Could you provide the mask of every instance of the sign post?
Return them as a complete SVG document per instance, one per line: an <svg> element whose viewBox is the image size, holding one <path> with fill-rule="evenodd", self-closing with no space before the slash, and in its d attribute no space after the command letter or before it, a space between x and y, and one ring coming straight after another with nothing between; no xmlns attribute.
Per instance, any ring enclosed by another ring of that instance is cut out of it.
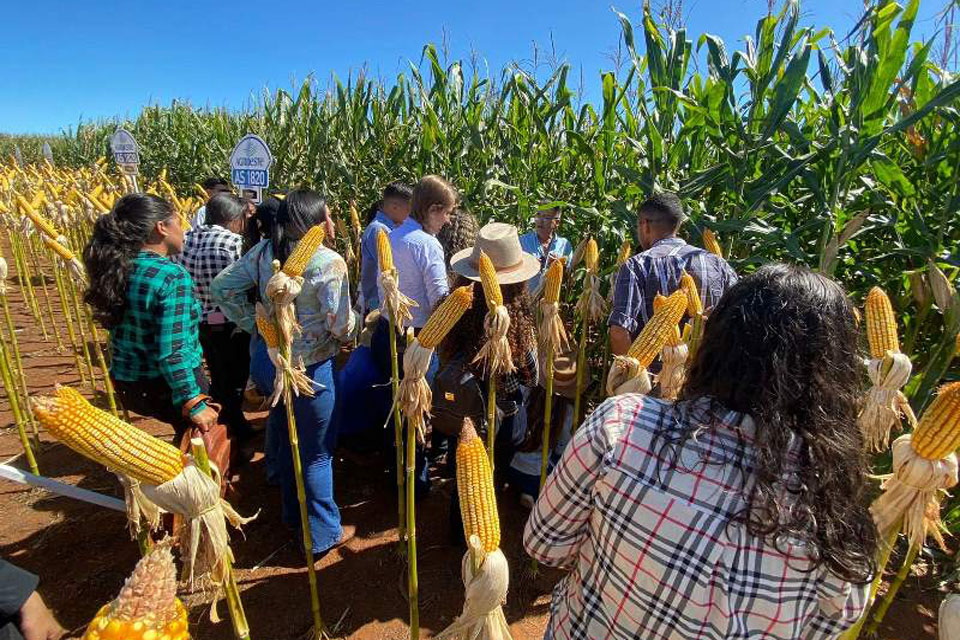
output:
<svg viewBox="0 0 960 640"><path fill-rule="evenodd" d="M53 155L52 150L48 142L44 142L42 148L42 152L43 156L48 163L52 166L54 165L54 159Z"/></svg>
<svg viewBox="0 0 960 640"><path fill-rule="evenodd" d="M273 160L269 148L263 139L253 134L247 134L238 142L230 156L231 176L231 181L241 192L245 197L249 197L254 203L259 204L262 199L262 191L269 187L269 169Z"/></svg>
<svg viewBox="0 0 960 640"><path fill-rule="evenodd" d="M134 191L140 192L136 177L139 172L139 166L140 162L139 153L139 146L131 133L120 127L112 137L110 142L115 161L120 166L122 171L125 175L129 176L133 184Z"/></svg>

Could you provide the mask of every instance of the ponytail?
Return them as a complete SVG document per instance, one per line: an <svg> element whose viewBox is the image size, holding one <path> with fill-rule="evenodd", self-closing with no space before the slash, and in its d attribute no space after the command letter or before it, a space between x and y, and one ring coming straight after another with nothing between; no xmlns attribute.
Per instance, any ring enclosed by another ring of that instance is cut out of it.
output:
<svg viewBox="0 0 960 640"><path fill-rule="evenodd" d="M111 212L98 218L94 225L93 233L83 252L83 259L90 282L83 296L85 302L92 307L94 317L108 330L118 325L122 319L127 305L127 281L131 262L148 240L157 222L165 221L174 215L174 210L168 202L156 196L138 193L125 195L117 202Z"/></svg>

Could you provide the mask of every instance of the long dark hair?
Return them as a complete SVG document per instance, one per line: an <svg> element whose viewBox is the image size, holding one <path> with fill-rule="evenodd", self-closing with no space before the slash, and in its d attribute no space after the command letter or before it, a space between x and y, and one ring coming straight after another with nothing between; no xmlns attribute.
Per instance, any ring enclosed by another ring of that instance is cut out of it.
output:
<svg viewBox="0 0 960 640"><path fill-rule="evenodd" d="M127 307L127 281L130 263L150 237L157 223L168 220L176 214L172 205L160 197L147 194L136 193L125 195L116 202L111 212L97 219L91 237L83 251L83 259L90 282L84 294L84 300L92 307L94 316L106 329L113 329L121 320Z"/></svg>
<svg viewBox="0 0 960 640"><path fill-rule="evenodd" d="M271 241L274 258L283 263L289 255L293 244L302 237L311 228L326 221L328 213L327 203L321 195L311 190L301 188L290 191L281 202L277 211L275 222L271 230Z"/></svg>
<svg viewBox="0 0 960 640"><path fill-rule="evenodd" d="M706 323L702 344L690 368L675 411L692 411L696 400L709 399L709 410L692 420L665 420L657 435L669 445L681 445L727 409L751 416L756 426L750 447L755 461L747 508L738 518L750 532L779 547L796 540L805 544L813 569L825 566L842 579L857 583L869 582L876 569L875 557L877 546L875 528L866 506L867 462L857 421L862 374L857 345L858 328L850 302L838 283L798 265L770 264L749 275L725 293Z"/></svg>
<svg viewBox="0 0 960 640"><path fill-rule="evenodd" d="M535 320L532 306L525 282L503 285L501 289L504 300L504 305L508 310L511 321L507 336L514 362L523 362L527 352L536 348ZM484 321L488 308L480 283L475 283L473 304L451 330L440 347L444 359L461 356L465 356L467 362L472 362L485 340ZM469 280L459 274L451 289L469 284Z"/></svg>

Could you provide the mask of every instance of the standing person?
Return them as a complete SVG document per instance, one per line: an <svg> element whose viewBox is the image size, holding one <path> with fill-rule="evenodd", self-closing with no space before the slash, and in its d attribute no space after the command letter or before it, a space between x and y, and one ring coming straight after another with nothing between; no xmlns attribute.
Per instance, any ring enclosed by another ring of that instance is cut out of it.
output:
<svg viewBox="0 0 960 640"><path fill-rule="evenodd" d="M388 234L402 225L409 219L412 190L408 185L398 182L391 182L383 191L381 201L374 206L375 211L372 220L362 234L361 245L361 291L366 312L378 309L380 305L378 286L379 267L377 253L377 236L380 230L384 230Z"/></svg>
<svg viewBox="0 0 960 640"><path fill-rule="evenodd" d="M221 193L213 196L206 205L206 223L188 232L180 260L193 279L197 297L202 306L199 336L211 378L211 396L224 407L221 416L230 430L240 460L249 460L252 454L251 438L253 431L242 410L243 395L249 371L249 350L250 334L228 321L219 307L211 301L210 285L218 274L239 259L244 238L241 234L247 222L247 203L231 193Z"/></svg>
<svg viewBox="0 0 960 640"><path fill-rule="evenodd" d="M840 285L803 267L769 264L735 285L716 305L678 401L672 402L633 393L612 397L595 410L573 437L527 521L523 546L538 562L572 569L554 591L547 636L556 640L571 638L660 638L672 640L716 640L751 638L826 640L849 628L862 613L876 568L877 533L868 510L867 460L856 420L862 389L855 312Z"/></svg>
<svg viewBox="0 0 960 640"><path fill-rule="evenodd" d="M464 208L458 207L451 216L449 223L443 226L436 236L443 249L446 266L449 272L451 257L456 253L473 244L479 231L480 226L475 216ZM449 275L451 279L456 276L452 271Z"/></svg>
<svg viewBox="0 0 960 640"><path fill-rule="evenodd" d="M632 342L653 314L653 301L658 293L668 295L679 288L681 276L685 270L696 282L705 311L714 307L726 290L737 281L737 275L724 259L700 248L689 245L677 235L685 217L681 201L674 193L664 192L650 197L641 204L638 214L637 235L643 251L627 260L619 270L614 291L612 310L609 318L611 351L615 355L625 355Z"/></svg>
<svg viewBox="0 0 960 640"><path fill-rule="evenodd" d="M185 268L169 259L182 251L184 235L179 216L170 203L156 196L137 193L123 196L109 213L98 218L83 255L89 282L83 298L93 309L94 317L110 332L111 360L110 373L117 395L124 407L142 415L156 418L173 426L178 440L189 427L196 427L204 433L217 423L217 413L204 402L209 384L203 369L202 352L198 334L202 308L194 295L194 283Z"/></svg>
<svg viewBox="0 0 960 640"><path fill-rule="evenodd" d="M559 207L539 209L534 218L535 230L520 235L520 242L524 252L534 256L540 261L540 272L528 281L528 287L531 293L538 291L541 283L543 274L554 260L562 258L566 260L569 268L573 250L571 244L567 239L558 235L557 231L561 222L561 213Z"/></svg>
<svg viewBox="0 0 960 640"><path fill-rule="evenodd" d="M225 179L221 177L209 177L202 182L201 186L206 195L206 200L204 205L200 207L194 215L190 222L192 228L196 228L203 225L205 222L206 203L215 195L222 193L228 193L232 192L229 182Z"/></svg>
<svg viewBox="0 0 960 640"><path fill-rule="evenodd" d="M333 368L335 358L342 346L353 341L359 323L351 307L347 265L340 255L325 246L319 246L302 272L303 286L294 303L297 320L303 331L293 340L291 356L296 363L302 360L308 377L316 383L314 397L298 396L293 401L314 554L322 555L344 538L339 509L334 498L332 465L337 433L330 427L337 390ZM290 192L280 204L270 239L265 239L215 278L211 286L211 298L238 327L250 333L255 331L255 304L246 296L249 288L256 288L259 300L272 315L272 305L266 295L266 287L273 273L272 262L276 259L282 264L309 229L317 225L329 226L329 209L323 197L311 190L298 189ZM299 510L285 407L281 404L270 410L267 430L267 450L276 445L275 469L282 488L282 510L284 523L299 532ZM250 363L253 376L261 388L272 390L275 370L262 340Z"/></svg>
<svg viewBox="0 0 960 640"><path fill-rule="evenodd" d="M38 577L0 558L0 640L58 640L67 634L45 604L40 594L36 591L39 581Z"/></svg>

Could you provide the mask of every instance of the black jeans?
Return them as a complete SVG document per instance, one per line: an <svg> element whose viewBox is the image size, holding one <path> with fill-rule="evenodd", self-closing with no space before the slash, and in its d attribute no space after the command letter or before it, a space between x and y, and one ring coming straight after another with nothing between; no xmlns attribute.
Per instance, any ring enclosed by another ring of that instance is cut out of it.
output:
<svg viewBox="0 0 960 640"><path fill-rule="evenodd" d="M236 329L236 324L228 323L213 325L202 322L199 326L199 338L210 375L210 394L214 400L222 405L221 421L228 426L231 437L240 443L252 435L252 428L242 412L243 394L249 376L250 358L249 350L250 334Z"/></svg>
<svg viewBox="0 0 960 640"><path fill-rule="evenodd" d="M140 415L153 418L173 426L177 443L180 439L183 433L193 426L192 420L182 415L182 408L173 404L171 389L162 377L131 381L113 380L115 392L123 407ZM209 393L210 384L201 366L194 370L194 375L202 393Z"/></svg>

